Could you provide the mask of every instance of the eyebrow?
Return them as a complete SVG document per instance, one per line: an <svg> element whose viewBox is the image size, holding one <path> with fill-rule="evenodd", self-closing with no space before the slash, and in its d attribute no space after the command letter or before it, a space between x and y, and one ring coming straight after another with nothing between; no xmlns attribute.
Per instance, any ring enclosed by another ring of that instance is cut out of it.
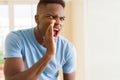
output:
<svg viewBox="0 0 120 80"><path fill-rule="evenodd" d="M50 14L46 14L46 16L53 16L61 18L61 17L65 18L65 16L60 16L50 13L52 14L48 13Z"/></svg>

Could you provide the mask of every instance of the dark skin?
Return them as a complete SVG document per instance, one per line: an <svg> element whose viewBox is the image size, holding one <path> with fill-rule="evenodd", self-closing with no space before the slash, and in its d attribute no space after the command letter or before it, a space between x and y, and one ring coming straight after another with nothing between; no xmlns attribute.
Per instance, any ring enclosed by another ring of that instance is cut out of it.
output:
<svg viewBox="0 0 120 80"><path fill-rule="evenodd" d="M56 49L55 42L55 41L58 36L63 24L63 20L64 16L63 16L64 11L63 7L59 4L46 4L48 5L44 6L44 10L43 8L40 8L41 12L38 11L35 17L35 18L37 25L37 26L34 31L35 33L36 40L40 43L39 44L45 47L46 47L47 50L45 55L35 64L30 68L26 70L24 68L24 63L22 58L7 58L5 59L4 72L5 76L5 80L37 80L38 78L47 66L55 54ZM75 72L67 74L63 74L63 80L75 80Z"/></svg>

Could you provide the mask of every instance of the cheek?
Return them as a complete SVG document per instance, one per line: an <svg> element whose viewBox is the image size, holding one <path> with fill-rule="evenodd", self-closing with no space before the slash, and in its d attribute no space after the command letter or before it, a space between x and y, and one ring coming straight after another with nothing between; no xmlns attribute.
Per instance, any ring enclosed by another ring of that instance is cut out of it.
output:
<svg viewBox="0 0 120 80"><path fill-rule="evenodd" d="M49 23L45 22L41 22L39 25L39 26L41 30L41 31L46 32L47 28L49 27Z"/></svg>
<svg viewBox="0 0 120 80"><path fill-rule="evenodd" d="M50 20L48 19L43 19L39 22L43 25L48 25L50 22Z"/></svg>
<svg viewBox="0 0 120 80"><path fill-rule="evenodd" d="M44 28L48 28L50 26L51 22L52 21L48 20L43 23Z"/></svg>
<svg viewBox="0 0 120 80"><path fill-rule="evenodd" d="M50 25L52 21L48 19L42 19L44 20L40 20L38 25L39 25L40 28L45 31L49 26Z"/></svg>

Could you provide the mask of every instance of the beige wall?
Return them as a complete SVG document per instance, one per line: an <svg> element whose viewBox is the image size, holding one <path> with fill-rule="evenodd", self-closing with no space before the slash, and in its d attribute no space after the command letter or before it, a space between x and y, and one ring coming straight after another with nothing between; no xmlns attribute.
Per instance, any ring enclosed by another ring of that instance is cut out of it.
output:
<svg viewBox="0 0 120 80"><path fill-rule="evenodd" d="M73 17L72 15L73 19L72 17L73 21L73 26L72 24L73 28L72 27L73 31L73 44L74 42L77 50L77 76L76 80L84 80L84 48L83 44L84 46L83 42L84 44L83 39L83 1L81 0L75 0L77 1L74 0L73 3L73 12L72 10L73 13Z"/></svg>
<svg viewBox="0 0 120 80"><path fill-rule="evenodd" d="M70 0L66 1L67 4L66 8L65 12L66 10L65 14L67 18L65 24L62 34L70 40L75 46L77 50L77 65L76 76L76 80L84 80L84 48L83 44L84 46L83 42L84 44L83 37L83 0Z"/></svg>

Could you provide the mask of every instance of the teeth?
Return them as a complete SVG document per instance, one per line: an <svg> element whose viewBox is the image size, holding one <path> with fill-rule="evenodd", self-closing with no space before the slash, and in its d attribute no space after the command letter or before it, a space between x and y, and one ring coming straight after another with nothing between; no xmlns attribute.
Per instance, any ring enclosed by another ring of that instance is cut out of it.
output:
<svg viewBox="0 0 120 80"><path fill-rule="evenodd" d="M53 30L59 31L59 29L55 29Z"/></svg>

